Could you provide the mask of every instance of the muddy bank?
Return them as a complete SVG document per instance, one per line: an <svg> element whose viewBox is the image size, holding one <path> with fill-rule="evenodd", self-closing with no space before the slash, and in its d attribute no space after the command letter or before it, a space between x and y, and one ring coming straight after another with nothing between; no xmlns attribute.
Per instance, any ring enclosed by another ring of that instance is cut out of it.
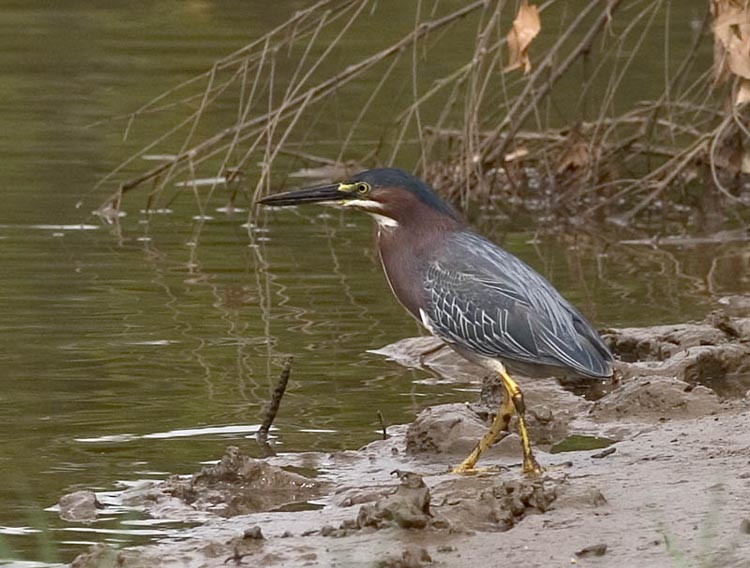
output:
<svg viewBox="0 0 750 568"><path fill-rule="evenodd" d="M606 566L750 566L750 415L746 393L750 386L750 318L718 314L701 323L606 331L606 337L622 361L612 384L559 386L556 380L519 381L525 391L530 417L530 432L545 473L534 480L520 474L520 451L516 434L509 435L484 455L480 463L491 471L466 477L447 473L473 446L499 403L495 379L485 376L479 401L426 408L412 424L390 427L387 440L378 440L357 451L288 455L256 460L231 447L219 463L191 476L182 476L125 491L122 499L147 511L156 518L199 520L201 525L185 530L181 540L122 550L99 546L76 558L73 566L390 566L394 567L492 565L518 562L525 566L561 566L573 563ZM421 338L399 342L381 351L405 365L426 367L449 381L482 375L446 349L435 350L431 339Z"/></svg>

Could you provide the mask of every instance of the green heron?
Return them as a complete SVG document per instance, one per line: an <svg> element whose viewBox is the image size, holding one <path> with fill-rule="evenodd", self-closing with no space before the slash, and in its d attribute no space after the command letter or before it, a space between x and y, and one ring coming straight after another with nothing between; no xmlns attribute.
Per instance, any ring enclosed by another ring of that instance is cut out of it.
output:
<svg viewBox="0 0 750 568"><path fill-rule="evenodd" d="M453 472L471 472L481 455L502 433L508 431L510 420L515 411L523 452L523 473L539 473L541 469L533 455L526 427L524 396L508 370L528 377L567 376L604 380L612 375L612 355L590 324L547 280L519 259L468 228L455 211L421 180L399 169L381 168L361 172L347 181L281 193L259 200L263 205L284 206L318 203L363 210L377 221L376 244L387 280L398 301L428 330L465 358L499 374L504 390L503 402L489 429L471 453Z"/></svg>

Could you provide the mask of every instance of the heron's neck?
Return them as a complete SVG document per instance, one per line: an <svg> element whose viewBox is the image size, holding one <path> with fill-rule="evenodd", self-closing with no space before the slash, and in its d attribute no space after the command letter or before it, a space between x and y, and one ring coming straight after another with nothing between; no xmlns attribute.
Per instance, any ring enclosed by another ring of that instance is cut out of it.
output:
<svg viewBox="0 0 750 568"><path fill-rule="evenodd" d="M455 232L463 229L464 225L456 220L436 212L425 205L424 209L399 221L388 218L381 219L375 217L377 224L375 241L386 277L394 294L402 305L415 317L419 320L419 308L424 307L423 288L423 279L427 266L436 252L440 250L445 239Z"/></svg>

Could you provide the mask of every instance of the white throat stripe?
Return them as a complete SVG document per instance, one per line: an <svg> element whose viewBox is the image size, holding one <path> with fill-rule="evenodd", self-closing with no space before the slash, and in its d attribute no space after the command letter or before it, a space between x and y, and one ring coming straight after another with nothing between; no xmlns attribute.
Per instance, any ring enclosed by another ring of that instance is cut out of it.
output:
<svg viewBox="0 0 750 568"><path fill-rule="evenodd" d="M394 228L399 226L397 221L389 217L368 211L368 212L375 220L378 224L379 227L384 228Z"/></svg>

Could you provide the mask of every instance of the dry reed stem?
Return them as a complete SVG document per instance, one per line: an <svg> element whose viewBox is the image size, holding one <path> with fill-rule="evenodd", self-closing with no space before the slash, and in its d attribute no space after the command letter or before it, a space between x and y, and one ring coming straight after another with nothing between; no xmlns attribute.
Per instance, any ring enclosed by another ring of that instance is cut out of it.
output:
<svg viewBox="0 0 750 568"><path fill-rule="evenodd" d="M214 181L204 192L191 185L198 211L205 211L219 185L223 172L247 169L253 159L261 164L252 174L249 198L254 199L269 190L279 156L296 156L302 160L329 165L394 163L412 146L416 151L416 169L461 203L500 192L522 200L543 192L551 208L589 216L614 211L620 220L633 221L672 188L691 178L696 167L706 166L718 195L729 203L745 207L747 200L726 184L728 142L738 135L747 147L749 132L745 107L724 108L711 80L711 68L699 67L701 49L710 38L711 12L706 9L691 41L674 72L670 71L672 6L664 0L612 0L585 3L568 17L569 5L559 0L547 0L539 6L543 34L553 26L546 14L556 10L566 18L543 52L531 47L532 72L526 76L502 73L507 31L516 10L516 2L479 0L440 14L440 3L420 0L410 6L414 24L400 38L328 75L323 70L361 19L378 5L368 0L325 0L301 11L254 42L217 61L210 70L163 93L127 116L126 138L134 120L186 104L194 107L186 116L126 160L100 182L108 183L146 154L180 141L173 157L121 182L104 207L109 210L119 210L124 194L149 182L146 205L153 206L177 176L195 180L206 164L214 164ZM353 82L370 76L380 70L355 116L347 125L331 156L312 156L304 149L317 113L324 112L327 99ZM664 57L663 88L654 101L640 101L617 114L617 100L643 55L647 40L659 31L661 21ZM464 29L473 27L466 59L427 83L422 62L438 55L449 28L473 16ZM403 100L393 101L391 120L383 121L383 137L366 142L358 132L392 90L397 71L408 71ZM557 84L578 72L579 64L584 68L579 102L563 127L549 125L559 117L555 101ZM238 103L234 123L207 135L202 130L205 114L236 90ZM282 81L282 50L299 50ZM530 167L542 184L534 190L525 180ZM581 146L577 158L570 155L572 141Z"/></svg>

